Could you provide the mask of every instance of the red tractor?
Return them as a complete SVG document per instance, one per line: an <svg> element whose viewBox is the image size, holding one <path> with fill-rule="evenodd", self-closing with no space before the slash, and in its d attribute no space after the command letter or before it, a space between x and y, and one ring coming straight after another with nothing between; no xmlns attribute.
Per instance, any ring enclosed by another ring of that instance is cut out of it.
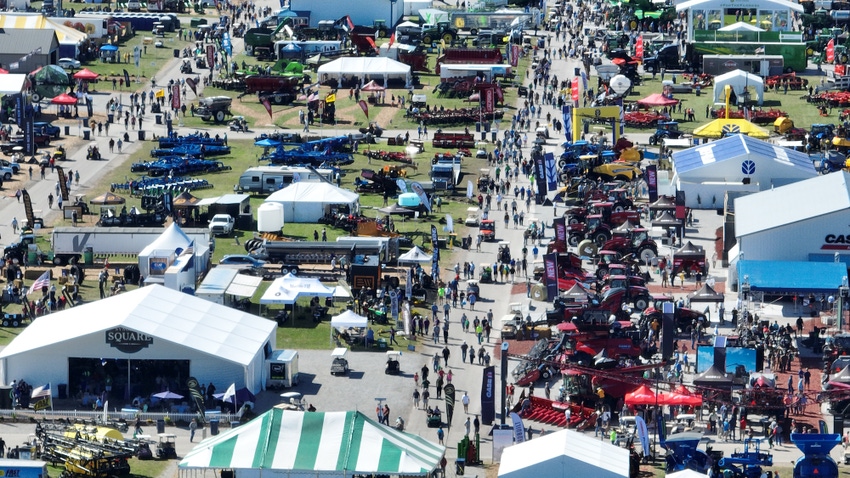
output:
<svg viewBox="0 0 850 478"><path fill-rule="evenodd" d="M602 215L590 215L585 218L585 222L581 223L572 223L567 225L567 241L570 246L577 247L583 241L590 240L599 247L610 239L613 234L610 226L605 223Z"/></svg>
<svg viewBox="0 0 850 478"><path fill-rule="evenodd" d="M644 228L637 228L627 232L615 234L613 238L604 243L601 247L601 249L616 251L624 255L633 254L640 259L641 263L650 263L658 254L658 247L655 241L649 237L649 231Z"/></svg>
<svg viewBox="0 0 850 478"><path fill-rule="evenodd" d="M569 209L566 215L566 222L569 224L576 224L584 221L588 215L601 215L605 223L611 226L618 226L624 223L628 220L634 224L640 224L640 215L638 211L622 209L618 207L618 203L608 202L595 202L586 207L577 207Z"/></svg>

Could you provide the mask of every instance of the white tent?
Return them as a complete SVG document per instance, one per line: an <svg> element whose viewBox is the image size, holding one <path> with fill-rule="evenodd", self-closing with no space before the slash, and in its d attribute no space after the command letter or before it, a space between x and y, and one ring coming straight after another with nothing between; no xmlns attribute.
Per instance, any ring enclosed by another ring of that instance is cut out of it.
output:
<svg viewBox="0 0 850 478"><path fill-rule="evenodd" d="M727 32L763 32L766 31L754 25L744 22L738 22L718 29L718 31Z"/></svg>
<svg viewBox="0 0 850 478"><path fill-rule="evenodd" d="M764 89L764 82L759 76L740 70L734 70L734 71L715 77L714 82L714 102L717 103L721 102L725 103L724 89L725 85L730 85L736 95L740 98L744 93L744 91L750 88L754 88L757 96L757 101L759 105L763 105Z"/></svg>
<svg viewBox="0 0 850 478"><path fill-rule="evenodd" d="M327 287L317 279L313 278L300 278L290 273L283 277L276 279L268 288L261 298L260 303L264 305L271 304L292 304L302 295L324 297L332 297L334 293L334 288Z"/></svg>
<svg viewBox="0 0 850 478"><path fill-rule="evenodd" d="M572 430L564 430L548 434L534 440L514 445L504 449L498 475L499 477L514 478L533 476L559 477L566 476L592 476L596 478L626 478L630 476L629 451L606 442Z"/></svg>
<svg viewBox="0 0 850 478"><path fill-rule="evenodd" d="M139 253L139 266L141 276L145 278L152 276L162 276L166 270L180 253L191 245L193 241L176 223L172 223L162 234ZM208 253L208 244L201 244L195 243L194 248L196 257Z"/></svg>
<svg viewBox="0 0 850 478"><path fill-rule="evenodd" d="M334 205L348 205L352 214L359 214L359 195L326 182L297 182L270 195L264 202L280 203L284 209L284 220L291 223L314 223L324 216L328 207Z"/></svg>
<svg viewBox="0 0 850 478"><path fill-rule="evenodd" d="M418 246L414 246L411 250L404 254L398 257L398 264L405 263L428 263L433 261L433 255L423 252Z"/></svg>
<svg viewBox="0 0 850 478"><path fill-rule="evenodd" d="M383 78L385 87L389 78L404 78L406 88L412 84L411 67L403 63L384 57L343 57L321 66L317 70L319 81L323 81L329 78L341 79L343 75L349 76L360 76L362 86L368 79Z"/></svg>
<svg viewBox="0 0 850 478"><path fill-rule="evenodd" d="M197 377L199 382L236 383L236 388L248 387L253 393L263 389L268 368L264 366L265 350L274 348L276 324L272 321L181 292L157 285L152 285L40 317L21 332L0 354L0 382L9 383L15 378L26 377L34 383L72 383L77 377L69 377L69 358L92 360L99 364L105 360L129 360L142 362L178 358L189 363L189 373ZM135 386L141 381L132 375L129 382Z"/></svg>
<svg viewBox="0 0 850 478"><path fill-rule="evenodd" d="M357 314L350 310L346 310L338 315L333 317L331 321L331 328L365 328L368 324L368 319Z"/></svg>
<svg viewBox="0 0 850 478"><path fill-rule="evenodd" d="M687 469L673 473L668 473L665 478L707 478L708 475L698 472L694 470Z"/></svg>

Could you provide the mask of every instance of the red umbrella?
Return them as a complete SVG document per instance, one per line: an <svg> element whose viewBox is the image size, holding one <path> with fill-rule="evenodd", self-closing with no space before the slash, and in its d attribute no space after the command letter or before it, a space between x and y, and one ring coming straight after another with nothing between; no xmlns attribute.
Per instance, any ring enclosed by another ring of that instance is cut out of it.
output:
<svg viewBox="0 0 850 478"><path fill-rule="evenodd" d="M657 402L657 398L654 392L646 385L643 385L634 391L626 394L625 399L625 403L628 405L655 405Z"/></svg>
<svg viewBox="0 0 850 478"><path fill-rule="evenodd" d="M100 75L86 68L83 69L74 74L72 78L83 80L96 80Z"/></svg>
<svg viewBox="0 0 850 478"><path fill-rule="evenodd" d="M677 100L668 98L661 94L656 93L650 95L646 98L642 99L637 102L640 106L649 107L666 106L670 106L678 104L680 102Z"/></svg>
<svg viewBox="0 0 850 478"><path fill-rule="evenodd" d="M61 105L76 105L78 100L76 98L65 93L64 93L52 99L51 103Z"/></svg>

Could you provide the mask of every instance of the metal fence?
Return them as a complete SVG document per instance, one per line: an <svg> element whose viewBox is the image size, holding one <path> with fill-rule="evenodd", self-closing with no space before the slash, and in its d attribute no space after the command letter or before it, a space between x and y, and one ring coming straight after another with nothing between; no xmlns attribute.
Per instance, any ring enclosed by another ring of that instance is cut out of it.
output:
<svg viewBox="0 0 850 478"><path fill-rule="evenodd" d="M107 412L88 410L41 410L36 412L31 410L20 410L0 409L0 416L5 419L22 418L31 418L39 420L74 419L99 422L104 420L105 415L106 421L124 419L132 425L138 415L144 423L150 421L154 422L167 417L173 422L189 422L194 418L200 417L197 413L176 413L148 412L116 408ZM239 419L236 414L207 411L205 415L206 421L213 420L218 420L222 423L228 423Z"/></svg>

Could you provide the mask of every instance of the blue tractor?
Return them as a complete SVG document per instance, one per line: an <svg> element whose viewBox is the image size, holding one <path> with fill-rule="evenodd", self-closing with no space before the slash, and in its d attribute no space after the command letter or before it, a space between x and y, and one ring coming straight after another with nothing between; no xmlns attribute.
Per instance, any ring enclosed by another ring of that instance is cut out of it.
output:
<svg viewBox="0 0 850 478"><path fill-rule="evenodd" d="M830 457L830 451L841 442L841 434L814 434L792 433L790 439L805 455L797 459L794 467L793 478L815 477L820 478L839 478L838 464Z"/></svg>

